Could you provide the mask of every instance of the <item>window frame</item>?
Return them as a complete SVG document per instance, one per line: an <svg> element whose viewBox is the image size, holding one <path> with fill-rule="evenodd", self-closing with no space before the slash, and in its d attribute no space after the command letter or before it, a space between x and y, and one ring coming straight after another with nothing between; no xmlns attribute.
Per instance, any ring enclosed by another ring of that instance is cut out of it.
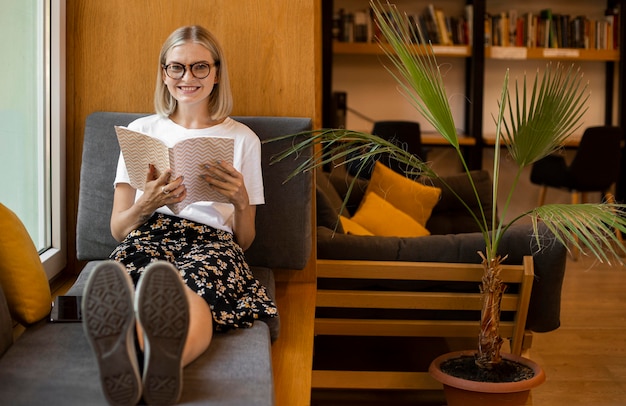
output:
<svg viewBox="0 0 626 406"><path fill-rule="evenodd" d="M45 104L46 120L46 131L49 136L46 147L46 154L50 158L47 176L50 181L50 189L46 191L50 196L50 229L51 235L50 248L41 253L40 257L48 278L51 279L62 271L67 263L66 211L66 80L66 0L45 0L44 32L46 45L47 43L45 61L50 70L46 74Z"/></svg>

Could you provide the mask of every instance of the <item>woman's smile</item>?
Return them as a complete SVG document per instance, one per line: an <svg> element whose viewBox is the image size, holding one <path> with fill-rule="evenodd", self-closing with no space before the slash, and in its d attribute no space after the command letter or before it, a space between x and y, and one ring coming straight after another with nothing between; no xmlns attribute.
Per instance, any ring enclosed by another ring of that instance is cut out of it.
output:
<svg viewBox="0 0 626 406"><path fill-rule="evenodd" d="M177 87L181 92L186 93L192 93L196 91L201 88L198 86L179 86Z"/></svg>

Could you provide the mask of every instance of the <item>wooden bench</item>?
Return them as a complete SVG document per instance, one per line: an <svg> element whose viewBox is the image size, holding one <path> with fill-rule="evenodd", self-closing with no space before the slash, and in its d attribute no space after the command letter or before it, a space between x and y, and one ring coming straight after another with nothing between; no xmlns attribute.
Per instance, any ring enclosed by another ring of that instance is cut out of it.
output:
<svg viewBox="0 0 626 406"><path fill-rule="evenodd" d="M318 281L331 280L324 285L333 285L332 280L367 280L379 282L392 281L434 282L442 284L476 282L476 293L438 290L420 291L344 289L318 288L316 299L316 309L359 309L370 310L374 309L444 311L448 314L462 314L468 311L480 311L482 302L478 288L484 268L479 264L463 264L419 262L336 260L317 259ZM478 337L480 323L478 318L469 321L467 317L438 319L424 319L321 317L316 315L314 329L315 336L392 337ZM532 333L525 328L534 275L532 257L525 256L522 265L504 265L501 276L509 288L502 299L502 311L510 313L512 318L501 322L500 332L503 337L510 339L511 352L519 355L530 346ZM312 387L330 389L441 389L441 385L429 376L427 372L342 370L314 370L312 374ZM433 359L440 354L432 354Z"/></svg>

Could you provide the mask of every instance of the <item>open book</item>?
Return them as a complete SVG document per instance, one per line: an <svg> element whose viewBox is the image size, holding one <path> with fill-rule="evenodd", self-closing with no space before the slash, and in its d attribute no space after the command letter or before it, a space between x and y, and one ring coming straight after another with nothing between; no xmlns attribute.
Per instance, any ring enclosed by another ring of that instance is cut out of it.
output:
<svg viewBox="0 0 626 406"><path fill-rule="evenodd" d="M171 180L175 179L180 176L184 176L184 183L187 189L187 197L181 202L167 206L176 214L190 204L199 201L228 202L224 196L211 188L207 182L199 176L204 173L202 166L206 164L214 164L219 160L233 163L234 147L234 139L230 138L210 137L189 138L178 142L173 147L169 147L160 140L139 132L134 131L122 126L115 126L116 131L121 150L128 170L131 187L144 191L149 164L154 165L160 174L168 168L172 169Z"/></svg>

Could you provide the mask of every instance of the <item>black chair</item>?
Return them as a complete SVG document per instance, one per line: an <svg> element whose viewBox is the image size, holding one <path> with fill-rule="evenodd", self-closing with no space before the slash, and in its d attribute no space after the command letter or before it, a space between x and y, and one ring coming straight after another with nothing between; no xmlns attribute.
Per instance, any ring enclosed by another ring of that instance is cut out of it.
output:
<svg viewBox="0 0 626 406"><path fill-rule="evenodd" d="M411 121L379 121L374 123L372 133L401 147L421 160L425 162L427 152L422 148L420 123ZM365 164L357 161L347 163L347 170L351 175L369 179L371 176L375 161L379 161L400 174L404 174L407 169L406 165L404 165L392 159L386 154L381 154Z"/></svg>
<svg viewBox="0 0 626 406"><path fill-rule="evenodd" d="M621 151L623 139L622 128L609 126L599 126L586 128L574 158L570 165L566 164L564 156L558 155L550 155L534 163L531 170L530 179L532 183L542 186L539 198L539 205L543 205L548 187L567 189L572 193L572 203L581 203L584 199L583 193L590 192L601 192L607 201L613 201L614 197L610 192L611 187L618 179L620 172Z"/></svg>
<svg viewBox="0 0 626 406"><path fill-rule="evenodd" d="M584 203L584 192L601 192L607 202L614 203L615 199L610 189L617 181L620 175L621 155L623 140L622 128L610 126L589 127L584 132L574 158L568 167L563 156L557 155L550 155L534 163L531 169L530 181L542 186L539 198L539 205L543 205L548 187L566 189L571 192L571 204ZM615 232L618 239L622 242L622 234L616 227ZM575 260L578 256L578 251L574 247L572 254Z"/></svg>

